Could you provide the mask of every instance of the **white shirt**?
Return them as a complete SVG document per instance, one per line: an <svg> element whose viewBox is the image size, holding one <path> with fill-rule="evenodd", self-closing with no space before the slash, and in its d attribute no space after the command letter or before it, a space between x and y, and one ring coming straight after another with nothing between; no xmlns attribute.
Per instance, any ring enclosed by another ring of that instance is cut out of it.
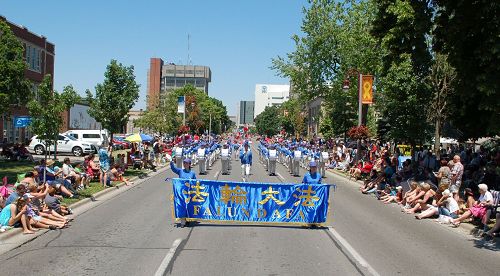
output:
<svg viewBox="0 0 500 276"><path fill-rule="evenodd" d="M459 206L455 199L454 198L450 196L446 201L447 205L447 209L452 213L455 213L458 209L459 211Z"/></svg>
<svg viewBox="0 0 500 276"><path fill-rule="evenodd" d="M493 198L491 192L487 191L486 192L485 194L480 196L479 198L479 202L481 203L485 203L489 201L492 202L493 200Z"/></svg>
<svg viewBox="0 0 500 276"><path fill-rule="evenodd" d="M63 164L62 171L63 169L63 174L64 176L68 176L72 173L73 169L72 167L67 164Z"/></svg>

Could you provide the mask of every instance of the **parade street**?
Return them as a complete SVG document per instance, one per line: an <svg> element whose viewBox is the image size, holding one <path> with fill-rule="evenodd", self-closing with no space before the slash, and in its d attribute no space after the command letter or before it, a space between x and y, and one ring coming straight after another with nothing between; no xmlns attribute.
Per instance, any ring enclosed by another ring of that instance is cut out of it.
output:
<svg viewBox="0 0 500 276"><path fill-rule="evenodd" d="M495 275L500 271L499 254L496 246L486 246L462 229L455 229L429 221L417 221L410 215L403 214L397 206L385 206L372 197L358 193L358 184L329 172L323 182L337 184L337 189L330 197L331 209L328 221L329 227L314 229L301 227L197 223L185 228L178 227L173 223L170 205L171 184L164 179L175 176L169 169L160 173L129 189L107 199L101 199L82 208L71 227L63 231L50 231L30 242L0 256L2 275L155 275L169 274L178 275L346 275L458 275ZM250 181L296 183L302 180L297 177L292 177L281 164L277 164L277 176L269 176L256 156ZM241 180L239 163L233 160L233 169L230 175L220 175L221 163L219 159L203 178L233 181Z"/></svg>

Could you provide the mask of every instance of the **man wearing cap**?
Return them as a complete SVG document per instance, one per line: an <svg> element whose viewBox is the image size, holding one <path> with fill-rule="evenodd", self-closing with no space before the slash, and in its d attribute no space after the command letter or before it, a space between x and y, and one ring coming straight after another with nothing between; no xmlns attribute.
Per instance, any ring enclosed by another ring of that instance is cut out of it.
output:
<svg viewBox="0 0 500 276"><path fill-rule="evenodd" d="M305 184L321 184L321 176L317 171L317 165L315 161L311 161L309 164L309 172L307 172L304 176L302 183Z"/></svg>
<svg viewBox="0 0 500 276"><path fill-rule="evenodd" d="M246 180L246 176L251 173L250 172L252 163L252 153L250 149L249 150L249 145L248 141L245 141L243 145L243 149L240 151L240 155L239 156L242 166L242 175Z"/></svg>
<svg viewBox="0 0 500 276"><path fill-rule="evenodd" d="M170 166L172 171L180 177L178 178L187 179L196 179L196 175L195 174L191 169L191 159L187 158L186 157L183 161L183 167L185 168L180 168L176 167L174 161L172 161L170 162Z"/></svg>
<svg viewBox="0 0 500 276"><path fill-rule="evenodd" d="M196 175L195 174L191 169L191 159L187 158L186 157L183 161L183 169L181 168L176 167L174 162L173 159L170 163L171 170L176 174L182 179L196 179ZM181 228L184 228L188 223L185 217L184 218L180 218L181 222Z"/></svg>

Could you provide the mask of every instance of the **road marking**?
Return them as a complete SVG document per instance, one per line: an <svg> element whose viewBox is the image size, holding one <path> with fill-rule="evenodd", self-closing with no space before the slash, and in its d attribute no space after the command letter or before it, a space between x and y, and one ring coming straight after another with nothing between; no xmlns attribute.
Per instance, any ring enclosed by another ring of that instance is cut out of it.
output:
<svg viewBox="0 0 500 276"><path fill-rule="evenodd" d="M155 276L160 276L164 275L178 247L181 243L184 240L180 238L178 239L176 239L173 244L168 253L162 261L155 274Z"/></svg>
<svg viewBox="0 0 500 276"><path fill-rule="evenodd" d="M276 176L283 182L285 182L285 179L284 178L280 173L276 172Z"/></svg>
<svg viewBox="0 0 500 276"><path fill-rule="evenodd" d="M221 172L220 169L214 176L215 179L218 179L218 177Z"/></svg>
<svg viewBox="0 0 500 276"><path fill-rule="evenodd" d="M333 236L348 252L361 266L368 270L368 271L371 275L378 276L380 275L350 244L337 232L332 228L334 227L328 227L329 232L333 235Z"/></svg>

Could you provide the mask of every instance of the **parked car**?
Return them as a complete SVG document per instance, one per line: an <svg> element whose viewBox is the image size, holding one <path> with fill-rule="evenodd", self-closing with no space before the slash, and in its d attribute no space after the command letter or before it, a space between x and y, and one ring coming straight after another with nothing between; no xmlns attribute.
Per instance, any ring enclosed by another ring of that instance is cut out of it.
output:
<svg viewBox="0 0 500 276"><path fill-rule="evenodd" d="M92 144L80 141L69 135L59 134L57 142L57 152L62 153L71 153L75 156L80 156L94 152L96 148ZM41 155L45 153L45 144L35 136L31 140L29 147L29 151L34 151L36 155ZM54 145L51 145L47 151L54 151Z"/></svg>
<svg viewBox="0 0 500 276"><path fill-rule="evenodd" d="M127 149L131 148L131 143L127 141L120 137L114 137L113 140L113 145L115 148L116 149Z"/></svg>
<svg viewBox="0 0 500 276"><path fill-rule="evenodd" d="M103 146L107 144L109 137L106 130L69 130L63 134L66 135L71 136L79 141L92 144L98 149L98 148Z"/></svg>

